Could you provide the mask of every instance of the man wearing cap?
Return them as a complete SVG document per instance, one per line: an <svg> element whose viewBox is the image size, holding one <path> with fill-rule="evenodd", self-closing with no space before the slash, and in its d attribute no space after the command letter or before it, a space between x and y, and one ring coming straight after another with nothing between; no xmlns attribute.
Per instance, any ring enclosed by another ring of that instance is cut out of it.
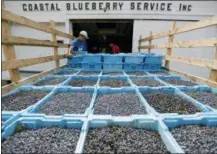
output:
<svg viewBox="0 0 217 154"><path fill-rule="evenodd" d="M67 54L69 58L72 57L72 54L83 54L87 52L87 46L86 39L88 39L88 35L86 31L81 31L78 37L79 38L77 38L73 40L72 41L68 50Z"/></svg>

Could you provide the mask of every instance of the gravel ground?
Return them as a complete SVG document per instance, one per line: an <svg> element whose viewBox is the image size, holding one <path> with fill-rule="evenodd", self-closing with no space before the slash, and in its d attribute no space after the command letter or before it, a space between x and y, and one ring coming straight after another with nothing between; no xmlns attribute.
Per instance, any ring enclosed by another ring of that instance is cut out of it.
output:
<svg viewBox="0 0 217 154"><path fill-rule="evenodd" d="M188 125L189 126L184 126L176 128L171 130L171 132L178 143L186 153L198 153L196 154L203 153L216 153L217 151L217 128L215 127L208 127L204 126Z"/></svg>
<svg viewBox="0 0 217 154"><path fill-rule="evenodd" d="M200 112L196 107L186 100L177 95L170 94L159 92L154 92L152 93L147 93L143 94L143 95L147 101L157 112L162 113L171 113L188 114L193 114L197 112Z"/></svg>
<svg viewBox="0 0 217 154"><path fill-rule="evenodd" d="M34 84L35 86L39 86L52 85L57 85L65 81L67 79L65 78L54 78L52 79L42 80Z"/></svg>
<svg viewBox="0 0 217 154"><path fill-rule="evenodd" d="M45 128L42 128L34 130L24 130L20 133L16 133L12 136L11 136L4 141L2 143L2 153L39 153L37 154L48 153L52 154L55 153L74 153L80 133L80 130L76 129L66 129L55 127L49 127Z"/></svg>
<svg viewBox="0 0 217 154"><path fill-rule="evenodd" d="M182 85L189 86L193 86L197 85L197 84L190 81L181 80L171 79L163 79L164 81L170 84L175 85Z"/></svg>
<svg viewBox="0 0 217 154"><path fill-rule="evenodd" d="M8 96L2 98L2 110L7 111L17 111L25 109L31 105L35 104L36 103L41 99L47 95L48 93L49 92L35 91L21 91L23 92L19 92L12 95Z"/></svg>
<svg viewBox="0 0 217 154"><path fill-rule="evenodd" d="M65 72L59 72L54 74L57 75L71 75L77 73L75 71L67 72L69 71Z"/></svg>
<svg viewBox="0 0 217 154"><path fill-rule="evenodd" d="M105 86L114 87L118 87L129 86L131 85L127 82L129 81L124 80L126 81L122 80L101 80L100 82L100 86Z"/></svg>
<svg viewBox="0 0 217 154"><path fill-rule="evenodd" d="M210 106L216 109L217 109L217 94L214 94L210 92L203 92L197 91L199 92L185 92L185 93L198 101L202 103Z"/></svg>
<svg viewBox="0 0 217 154"><path fill-rule="evenodd" d="M51 101L47 104L41 107L41 109L39 112L47 114L57 115L70 114L83 114L87 108L88 108L91 101L92 95L91 93L71 92L73 93L59 93L53 97Z"/></svg>
<svg viewBox="0 0 217 154"><path fill-rule="evenodd" d="M153 72L148 72L155 75L163 75L167 76L171 74L170 73L161 71L157 71Z"/></svg>
<svg viewBox="0 0 217 154"><path fill-rule="evenodd" d="M101 73L99 72L85 72L83 71L78 74L80 75L88 76L91 75L99 75Z"/></svg>
<svg viewBox="0 0 217 154"><path fill-rule="evenodd" d="M135 85L136 84L138 86L148 86L152 87L163 86L161 83L154 79L139 78L131 78L131 79Z"/></svg>
<svg viewBox="0 0 217 154"><path fill-rule="evenodd" d="M119 93L115 94L110 94L102 95L98 96L96 100L94 114L108 115L119 116L127 116L135 114L146 114L145 108L140 101L138 96L136 94L124 93Z"/></svg>
<svg viewBox="0 0 217 154"><path fill-rule="evenodd" d="M123 72L111 72L107 73L103 73L103 75L108 75L115 76L120 75L124 75Z"/></svg>
<svg viewBox="0 0 217 154"><path fill-rule="evenodd" d="M148 75L144 72L125 72L129 75L134 75L139 76Z"/></svg>
<svg viewBox="0 0 217 154"><path fill-rule="evenodd" d="M77 80L72 80L69 84L70 86L75 87L91 86L95 86L95 85L97 82L97 80L83 80L85 79L81 80L83 79L79 80L81 79L75 79Z"/></svg>
<svg viewBox="0 0 217 154"><path fill-rule="evenodd" d="M136 129L118 126L110 126L112 127L101 128L91 129L89 130L85 144L84 152L87 153L168 153L166 147L161 139L159 134L155 132L141 129Z"/></svg>

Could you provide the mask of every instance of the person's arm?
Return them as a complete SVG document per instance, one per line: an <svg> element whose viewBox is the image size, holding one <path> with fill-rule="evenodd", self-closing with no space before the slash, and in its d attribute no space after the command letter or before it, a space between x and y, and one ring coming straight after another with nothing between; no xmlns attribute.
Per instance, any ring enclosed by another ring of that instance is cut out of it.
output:
<svg viewBox="0 0 217 154"><path fill-rule="evenodd" d="M76 40L72 40L72 41L67 51L67 57L70 58L72 57L72 51L73 49L76 45Z"/></svg>
<svg viewBox="0 0 217 154"><path fill-rule="evenodd" d="M73 50L73 46L70 46L68 49L67 53L68 55L72 55L71 51Z"/></svg>
<svg viewBox="0 0 217 154"><path fill-rule="evenodd" d="M69 58L73 57L72 56L72 52L71 51L73 50L73 46L70 46L67 51L66 57L67 56Z"/></svg>

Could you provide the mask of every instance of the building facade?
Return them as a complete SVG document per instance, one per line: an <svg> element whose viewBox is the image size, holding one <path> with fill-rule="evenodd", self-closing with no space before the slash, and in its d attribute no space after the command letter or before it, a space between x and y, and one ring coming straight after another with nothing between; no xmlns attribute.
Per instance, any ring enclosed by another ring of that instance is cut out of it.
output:
<svg viewBox="0 0 217 154"><path fill-rule="evenodd" d="M145 1L139 0L135 1L131 0L119 1L120 0L94 1L85 0L87 1L75 0L77 1L5 1L5 5L6 9L17 14L48 25L50 20L54 20L56 23L56 28L58 29L77 36L80 30L86 30L90 36L90 40L88 41L89 51L95 50L97 48L96 52L104 52L108 50L107 45L110 41L113 41L120 45L123 52L138 52L138 41L141 34L144 37L148 36L151 30L154 34L156 33L169 30L169 26L172 21L176 21L176 28L217 14L217 1ZM217 26L214 26L190 32L176 35L173 41L194 40L217 37ZM213 59L215 48L193 48L191 49L173 49L173 56L180 56L192 58ZM29 58L43 56L48 56L53 54L53 48L17 46L15 48L17 58ZM17 36L29 37L38 39L51 40L51 35L35 30L17 25L13 25L12 28L12 35ZM171 63L171 67L178 70L207 78L210 70L205 68L201 68L185 64ZM42 71L54 67L54 62L49 62L43 64L35 65L28 67L21 68L21 71L34 72ZM162 43L167 43L168 38L163 38L152 42L153 44ZM71 41L57 36L57 40L60 42L70 43ZM160 54L164 54L166 49L157 49L152 51ZM3 78L8 79L8 73L3 71ZM65 49L59 49L59 53L65 53ZM61 64L67 63L65 60L61 60Z"/></svg>

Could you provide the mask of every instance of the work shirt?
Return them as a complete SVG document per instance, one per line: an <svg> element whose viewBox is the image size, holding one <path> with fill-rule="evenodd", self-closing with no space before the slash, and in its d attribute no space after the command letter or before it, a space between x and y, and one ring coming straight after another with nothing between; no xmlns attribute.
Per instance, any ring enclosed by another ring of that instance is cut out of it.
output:
<svg viewBox="0 0 217 154"><path fill-rule="evenodd" d="M87 52L87 45L86 41L79 41L78 39L74 39L73 41L72 39L71 46L73 46L72 53L75 54L83 54Z"/></svg>
<svg viewBox="0 0 217 154"><path fill-rule="evenodd" d="M113 54L117 54L121 52L119 47L118 46L114 44L112 47L112 50Z"/></svg>

